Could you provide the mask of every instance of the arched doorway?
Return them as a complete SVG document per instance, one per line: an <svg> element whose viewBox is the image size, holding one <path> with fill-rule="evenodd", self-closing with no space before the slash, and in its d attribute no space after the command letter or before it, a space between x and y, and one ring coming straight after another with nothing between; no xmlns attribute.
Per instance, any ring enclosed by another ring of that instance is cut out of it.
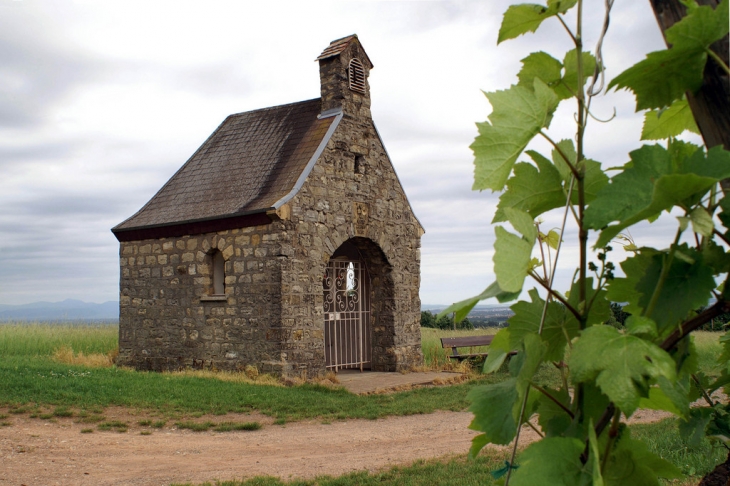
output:
<svg viewBox="0 0 730 486"><path fill-rule="evenodd" d="M336 370L347 368L364 370L372 368L372 342L370 277L365 259L361 257L357 247L350 242L345 242L333 255L327 265L323 281L324 299L323 303L324 317L324 347L326 368Z"/></svg>

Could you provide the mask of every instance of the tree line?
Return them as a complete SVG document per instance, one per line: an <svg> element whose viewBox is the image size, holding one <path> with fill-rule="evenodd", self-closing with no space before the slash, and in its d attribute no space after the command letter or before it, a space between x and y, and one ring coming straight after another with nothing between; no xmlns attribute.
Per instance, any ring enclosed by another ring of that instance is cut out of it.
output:
<svg viewBox="0 0 730 486"><path fill-rule="evenodd" d="M440 317L427 310L421 312L421 327L449 330L453 329L460 330L472 330L476 328L487 327L504 327L508 325L508 321L503 321L481 317L465 318L454 326L453 314L444 315ZM610 304L611 316L606 324L618 328L623 328L626 320L631 314L624 310L624 305L615 302ZM728 322L730 322L730 313L724 313L704 325L701 329L707 331L719 331L723 330ZM700 308L695 311L697 315L702 312L706 308Z"/></svg>

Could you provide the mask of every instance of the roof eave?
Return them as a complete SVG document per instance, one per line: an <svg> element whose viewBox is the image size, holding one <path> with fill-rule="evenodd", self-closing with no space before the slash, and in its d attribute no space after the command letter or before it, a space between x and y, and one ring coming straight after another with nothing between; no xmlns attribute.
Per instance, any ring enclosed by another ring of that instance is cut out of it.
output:
<svg viewBox="0 0 730 486"><path fill-rule="evenodd" d="M111 231L120 242L176 237L188 235L208 233L233 229L270 224L272 220L270 213L275 208L271 207L247 211L226 215L175 222L126 228L114 227Z"/></svg>
<svg viewBox="0 0 730 486"><path fill-rule="evenodd" d="M321 119L334 116L335 118L320 142L316 150L308 162L291 191L273 204L273 209L278 209L292 199L299 191L312 170L317 161L326 147L343 116L342 108L335 108L322 113L317 117Z"/></svg>

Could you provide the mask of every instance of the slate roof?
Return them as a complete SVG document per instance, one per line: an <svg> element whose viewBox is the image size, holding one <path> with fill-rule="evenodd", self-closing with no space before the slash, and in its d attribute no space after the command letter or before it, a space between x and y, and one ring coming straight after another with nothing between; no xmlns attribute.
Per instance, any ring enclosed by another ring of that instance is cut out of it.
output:
<svg viewBox="0 0 730 486"><path fill-rule="evenodd" d="M230 115L142 209L111 230L116 234L143 228L173 225L264 212L290 193L336 118L332 116L319 119L321 100L317 99Z"/></svg>

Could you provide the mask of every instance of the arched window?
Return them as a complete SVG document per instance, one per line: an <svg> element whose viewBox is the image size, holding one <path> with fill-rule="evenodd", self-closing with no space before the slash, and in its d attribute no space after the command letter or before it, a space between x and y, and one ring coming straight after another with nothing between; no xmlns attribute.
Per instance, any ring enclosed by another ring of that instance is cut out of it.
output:
<svg viewBox="0 0 730 486"><path fill-rule="evenodd" d="M212 295L225 295L225 262L222 253L217 250L212 253Z"/></svg>
<svg viewBox="0 0 730 486"><path fill-rule="evenodd" d="M362 63L356 58L354 58L350 61L348 70L349 84L349 89L364 94L366 93L365 84L365 72Z"/></svg>

